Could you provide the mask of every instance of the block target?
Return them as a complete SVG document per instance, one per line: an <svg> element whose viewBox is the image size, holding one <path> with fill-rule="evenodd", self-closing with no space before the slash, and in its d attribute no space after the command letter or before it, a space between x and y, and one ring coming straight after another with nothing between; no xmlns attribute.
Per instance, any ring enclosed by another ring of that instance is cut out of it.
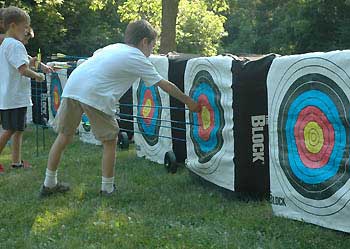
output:
<svg viewBox="0 0 350 249"><path fill-rule="evenodd" d="M170 130L171 123L165 121L170 121L170 109L162 109L162 107L169 107L170 105L169 95L161 89L156 86L148 86L148 84L141 79L133 84L133 103L134 105L133 112L135 116L134 131L134 138L138 157L144 157L147 159L160 164L164 164L164 157L167 152L172 150L172 140L164 137L171 137L171 128ZM149 59L155 67L158 72L164 79L168 79L168 59L164 56L150 56Z"/></svg>
<svg viewBox="0 0 350 249"><path fill-rule="evenodd" d="M350 78L347 63L350 53L346 51L338 52L317 53L295 56L283 57L274 62L269 74L268 86L269 104L270 164L271 188L272 200L276 197L284 199L285 206L273 205L274 212L279 215L301 220L340 230L350 231L350 223L341 217L349 213L350 192L349 173L349 108Z"/></svg>
<svg viewBox="0 0 350 249"><path fill-rule="evenodd" d="M234 153L233 124L233 111L232 104L233 100L232 79L232 74L231 70L232 64L232 58L223 56L217 56L215 57L202 57L189 60L186 67L185 76L185 93L202 104L202 111L199 113L186 112L186 121L190 123L186 130L187 158L186 164L189 169L209 181L225 188L234 190L234 165L233 161Z"/></svg>

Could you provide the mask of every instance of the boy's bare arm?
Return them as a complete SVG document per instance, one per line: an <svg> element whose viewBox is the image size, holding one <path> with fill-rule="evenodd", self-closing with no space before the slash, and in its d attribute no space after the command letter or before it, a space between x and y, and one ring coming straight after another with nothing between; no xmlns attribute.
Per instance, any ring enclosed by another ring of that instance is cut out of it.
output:
<svg viewBox="0 0 350 249"><path fill-rule="evenodd" d="M183 103L187 105L191 112L199 112L201 109L200 105L187 95L182 92L177 86L172 83L164 79L157 83L157 84L160 88L169 94L173 97L179 100Z"/></svg>
<svg viewBox="0 0 350 249"><path fill-rule="evenodd" d="M51 67L44 64L45 63L40 62L40 68L42 71L42 72L46 74L54 72L54 71ZM36 57L32 57L29 55L28 54L29 62L30 60L29 67L34 68L36 64L37 60L37 58Z"/></svg>
<svg viewBox="0 0 350 249"><path fill-rule="evenodd" d="M27 64L24 64L18 68L19 71L21 75L34 79L39 82L41 82L45 80L45 76L44 74L35 72L36 71L31 70Z"/></svg>

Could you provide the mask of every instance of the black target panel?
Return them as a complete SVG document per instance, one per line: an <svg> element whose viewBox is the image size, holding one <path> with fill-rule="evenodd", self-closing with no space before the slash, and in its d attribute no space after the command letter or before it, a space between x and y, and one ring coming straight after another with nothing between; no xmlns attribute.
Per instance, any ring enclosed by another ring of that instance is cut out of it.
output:
<svg viewBox="0 0 350 249"><path fill-rule="evenodd" d="M32 108L33 122L34 124L43 125L47 125L49 118L48 94L47 91L47 83L46 81L42 82L37 82L32 80L31 83L31 91L32 97L31 95L33 105Z"/></svg>
<svg viewBox="0 0 350 249"><path fill-rule="evenodd" d="M130 88L120 99L119 101L120 105L119 107L120 113L124 114L128 114L124 116L123 115L123 119L131 120L130 121L125 121L123 120L119 121L119 127L122 129L126 129L129 139L131 139L133 135L134 126L132 120L133 122L133 116L132 118L133 112L133 107L132 105L133 101L132 88Z"/></svg>
<svg viewBox="0 0 350 249"><path fill-rule="evenodd" d="M182 91L184 91L184 76L187 63L190 59L199 57L198 55L188 54L177 54L168 56L169 62L169 66L168 79L178 87ZM177 99L170 97L170 107L180 108L178 109L172 109L170 113L172 121L173 120L177 122L172 123L172 138L178 138L184 140L186 139L186 133L184 130L186 129L185 120L185 110L184 112L185 105ZM172 141L173 145L173 152L175 153L177 162L184 162L187 157L186 142L177 139ZM178 128L180 129L173 129Z"/></svg>
<svg viewBox="0 0 350 249"><path fill-rule="evenodd" d="M268 72L272 62L276 58L276 54L271 54L262 57L250 60L242 59L237 58L233 60L232 70L233 74L233 85L232 85L234 96L233 108L234 112L234 138L236 142L235 151L235 189L239 192L268 195L270 191L269 170L269 153L268 127L267 88L266 82Z"/></svg>

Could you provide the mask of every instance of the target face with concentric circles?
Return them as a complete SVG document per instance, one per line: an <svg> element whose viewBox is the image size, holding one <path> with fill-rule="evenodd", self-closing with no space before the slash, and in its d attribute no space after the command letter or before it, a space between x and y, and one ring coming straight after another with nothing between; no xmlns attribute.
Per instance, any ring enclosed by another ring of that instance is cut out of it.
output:
<svg viewBox="0 0 350 249"><path fill-rule="evenodd" d="M186 67L184 81L184 92L197 102L201 104L202 108L200 112L196 113L189 111L185 111L186 121L189 123L186 128L186 146L187 154L186 167L198 175L210 182L219 186L233 191L235 187L234 180L234 159L233 112L233 91L232 58L227 56L215 56L211 57L194 58L188 61Z"/></svg>
<svg viewBox="0 0 350 249"><path fill-rule="evenodd" d="M202 70L197 73L190 91L189 96L202 105L202 109L200 113L190 113L189 117L192 124L190 130L190 135L194 144L194 148L200 163L208 162L217 152L221 150L223 143L222 131L225 124L224 119L224 113L220 103L221 94L218 88L214 83L213 79L209 72Z"/></svg>
<svg viewBox="0 0 350 249"><path fill-rule="evenodd" d="M286 198L302 211L315 216L331 216L341 211L350 201L350 195L348 186L349 180L349 99L346 93L350 91L349 85L350 77L343 69L333 62L327 59L319 57L310 57L301 59L287 67L279 81L276 81L276 88L273 94L269 94L270 102L269 106L270 120L270 155L273 174ZM271 179L272 184L271 191L275 190L274 179ZM278 146L278 151L273 147L274 143Z"/></svg>
<svg viewBox="0 0 350 249"><path fill-rule="evenodd" d="M335 191L342 187L350 176L347 174L349 153L346 147L349 142L348 132L349 132L348 122L346 119L349 106L349 101L336 83L326 76L319 74L307 74L297 79L287 92L286 96L281 105L278 124L278 129L286 131L279 138L279 144L286 149L280 151L279 156L282 168L289 181L300 194L306 197L320 200L328 198L333 195Z"/></svg>
<svg viewBox="0 0 350 249"><path fill-rule="evenodd" d="M56 116L58 109L60 105L62 92L63 91L60 79L57 73L52 73L51 78L50 92L51 100L51 110L54 118Z"/></svg>
<svg viewBox="0 0 350 249"><path fill-rule="evenodd" d="M159 133L161 123L162 109L162 104L158 89L156 86L147 87L143 81L141 80L138 87L137 92L137 117L138 115L137 121L138 127L144 139L148 145L153 146L158 143Z"/></svg>

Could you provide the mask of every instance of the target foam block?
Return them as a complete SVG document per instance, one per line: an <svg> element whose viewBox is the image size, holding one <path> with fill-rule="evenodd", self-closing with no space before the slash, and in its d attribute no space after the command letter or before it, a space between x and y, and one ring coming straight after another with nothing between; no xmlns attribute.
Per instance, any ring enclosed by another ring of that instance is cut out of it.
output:
<svg viewBox="0 0 350 249"><path fill-rule="evenodd" d="M47 88L49 93L48 98L49 117L48 124L51 126L56 115L61 102L61 96L68 77L68 73L66 68L62 68L64 69L59 69L55 70L55 72L49 74L47 78ZM48 66L55 67L55 65L61 66L63 67L68 65L67 63L57 62L51 62L47 63Z"/></svg>
<svg viewBox="0 0 350 249"><path fill-rule="evenodd" d="M164 157L167 152L172 150L171 130L170 115L170 109L162 109L162 107L169 107L170 104L169 95L157 86L148 87L143 80L133 83L133 102L135 106L133 112L136 117L136 121L134 124L134 132L135 130L134 138L137 152L137 156L147 158L147 159L160 164L164 164ZM164 56L149 56L150 60L154 65L156 69L164 79L168 79L168 59Z"/></svg>
<svg viewBox="0 0 350 249"><path fill-rule="evenodd" d="M170 110L171 120L176 121L171 124L172 128L172 147L176 157L177 162L184 163L187 156L186 141L185 143L186 137L185 111L185 105L178 100L170 96L170 106L174 108ZM173 54L169 55L168 54L169 64L168 79L173 83L184 93L184 76L186 67L188 60L198 57L198 55L188 54ZM184 140L182 141L178 139Z"/></svg>
<svg viewBox="0 0 350 249"><path fill-rule="evenodd" d="M225 56L217 56L213 57L203 57L192 59L188 61L185 73L185 93L191 97L202 105L202 111L199 113L186 112L186 122L190 123L186 130L187 157L186 166L192 171L210 182L227 189L234 190L234 176L235 166L233 161L235 144L233 132L233 110L232 105L233 101L232 78L232 74L231 70L232 64L232 58Z"/></svg>
<svg viewBox="0 0 350 249"><path fill-rule="evenodd" d="M234 95L233 107L234 115L234 126L235 156L234 160L235 164L235 191L260 196L269 196L270 191L269 172L268 114L267 99L267 75L272 62L276 57L275 53L269 55L253 58L240 58L234 57L232 66L233 82L232 86Z"/></svg>
<svg viewBox="0 0 350 249"><path fill-rule="evenodd" d="M31 82L31 97L33 105L31 108L28 108L28 111L30 110L31 120L34 124L46 126L49 119L49 113L48 98L47 83L46 81L42 82L37 82L33 80ZM27 117L29 116L29 112L27 112Z"/></svg>
<svg viewBox="0 0 350 249"><path fill-rule="evenodd" d="M133 129L134 131L133 116L132 118L133 112L133 106L129 106L133 103L133 95L132 88L131 88L119 99L120 106L117 106L117 110L121 113L126 114L128 115L122 118L125 120L118 120L119 128L124 129L125 129L128 135L129 140L132 139L132 138L134 134ZM125 121L128 120L130 121Z"/></svg>
<svg viewBox="0 0 350 249"><path fill-rule="evenodd" d="M350 51L336 51L327 53L314 53L282 57L274 60L268 75L268 100L269 118L271 201L274 214L280 216L303 221L346 232L350 232L350 206L349 137L350 57Z"/></svg>

